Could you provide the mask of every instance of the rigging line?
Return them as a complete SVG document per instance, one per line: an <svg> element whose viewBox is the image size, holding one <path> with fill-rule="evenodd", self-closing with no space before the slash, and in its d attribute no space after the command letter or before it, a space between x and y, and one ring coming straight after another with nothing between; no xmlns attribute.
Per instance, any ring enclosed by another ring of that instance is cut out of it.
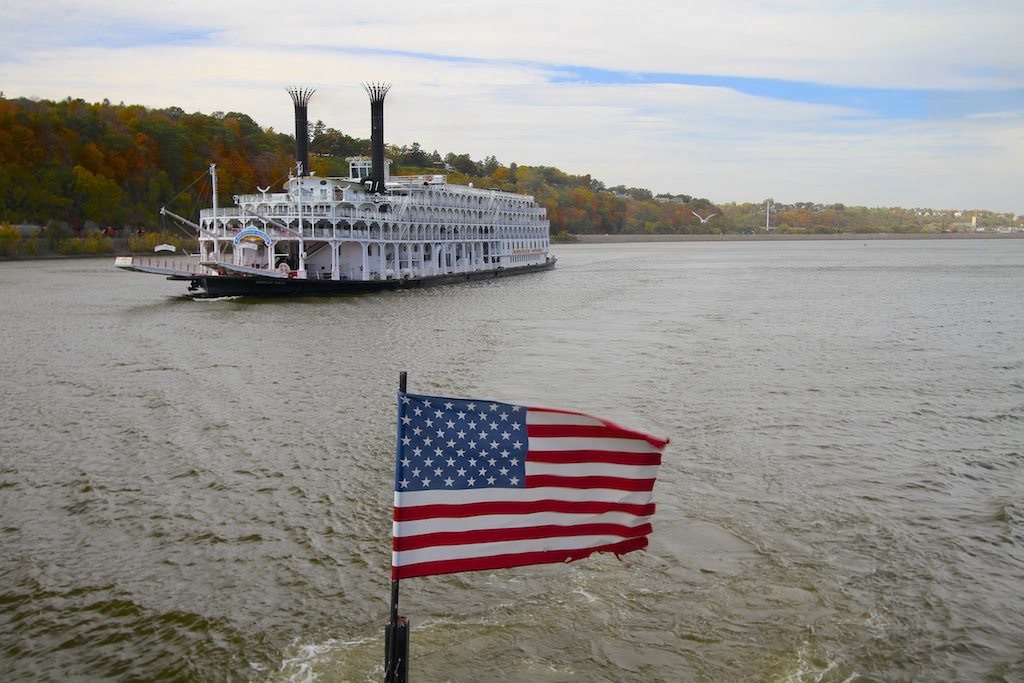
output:
<svg viewBox="0 0 1024 683"><path fill-rule="evenodd" d="M186 229L184 225L175 220L169 223L180 231L187 237L191 239L197 236L191 231ZM161 214L161 228L166 229L168 222L168 218L165 214Z"/></svg>
<svg viewBox="0 0 1024 683"><path fill-rule="evenodd" d="M290 176L291 172L290 169L284 173L277 179L273 183L268 186L270 187L274 187L278 185L283 185L284 180Z"/></svg>
<svg viewBox="0 0 1024 683"><path fill-rule="evenodd" d="M198 183L206 177L207 173L203 172L171 199L166 205L171 205L183 195L194 187ZM268 187L273 187L283 183L290 175L290 171L286 171ZM182 233L190 237L194 236L182 226L178 221L173 221L173 225L183 232ZM197 212L200 206L198 198L193 198L191 209L193 214ZM167 216L161 216L161 223L162 227L167 226Z"/></svg>
<svg viewBox="0 0 1024 683"><path fill-rule="evenodd" d="M179 192L168 202L164 205L172 205L183 195L188 192L196 185L207 176L207 171L200 174L187 186ZM190 238L194 236L190 231L186 230L184 226L177 221L173 221L173 224L184 234ZM198 210L199 204L198 198L193 197L191 204L191 214L195 214ZM166 216L162 216L162 226L166 226L167 223Z"/></svg>
<svg viewBox="0 0 1024 683"><path fill-rule="evenodd" d="M173 197L165 206L172 205L183 195L190 190L201 180L206 176L205 172L195 178L192 182ZM195 236L189 231L179 222L176 220L170 222L186 236L190 238ZM167 216L161 213L161 228L166 229L168 222ZM192 206L192 213L194 213L198 204L197 200L193 197Z"/></svg>
<svg viewBox="0 0 1024 683"><path fill-rule="evenodd" d="M190 190L201 180L206 176L206 172L201 174L187 186L183 189L168 202L167 201L167 205L172 205L177 199Z"/></svg>

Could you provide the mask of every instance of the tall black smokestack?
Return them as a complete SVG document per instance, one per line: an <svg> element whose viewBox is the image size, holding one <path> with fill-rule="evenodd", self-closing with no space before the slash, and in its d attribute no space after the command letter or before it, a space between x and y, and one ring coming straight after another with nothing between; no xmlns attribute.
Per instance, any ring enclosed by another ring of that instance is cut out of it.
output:
<svg viewBox="0 0 1024 683"><path fill-rule="evenodd" d="M288 91L294 103L295 125L296 161L301 164L301 175L308 175L309 171L308 146L309 139L307 113L307 105L315 90L309 89L289 88Z"/></svg>
<svg viewBox="0 0 1024 683"><path fill-rule="evenodd" d="M364 87L370 98L371 110L371 144L372 160L371 182L370 192L383 192L385 188L385 160L384 137L384 100L391 86L385 83L365 83Z"/></svg>

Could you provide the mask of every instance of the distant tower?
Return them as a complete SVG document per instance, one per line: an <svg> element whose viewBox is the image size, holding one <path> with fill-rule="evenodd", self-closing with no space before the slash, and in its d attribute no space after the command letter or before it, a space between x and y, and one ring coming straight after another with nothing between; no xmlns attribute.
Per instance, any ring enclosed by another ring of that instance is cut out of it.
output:
<svg viewBox="0 0 1024 683"><path fill-rule="evenodd" d="M315 89L289 88L288 91L294 104L295 118L296 161L300 164L300 175L308 175L309 171L308 146L309 138L308 130L307 107L310 99L315 92Z"/></svg>
<svg viewBox="0 0 1024 683"><path fill-rule="evenodd" d="M371 182L370 191L376 193L382 193L385 188L385 160L384 137L384 100L391 86L386 83L363 83L364 87L370 99L371 111L371 135L372 169L370 177Z"/></svg>

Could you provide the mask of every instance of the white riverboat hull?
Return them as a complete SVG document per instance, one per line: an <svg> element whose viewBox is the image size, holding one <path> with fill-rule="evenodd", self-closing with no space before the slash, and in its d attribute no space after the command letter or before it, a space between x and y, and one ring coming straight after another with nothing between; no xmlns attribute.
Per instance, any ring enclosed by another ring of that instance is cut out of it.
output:
<svg viewBox="0 0 1024 683"><path fill-rule="evenodd" d="M213 205L200 211L197 223L164 209L160 212L195 230L199 253L185 261L178 256L165 263L154 263L152 258L119 257L114 264L121 269L161 275L190 283L189 290L197 297L250 296L321 296L411 288L551 270L556 260L549 252L550 225L544 208L532 196L509 191L448 183L445 174L391 176L383 140L383 98L389 87L378 83L366 89L371 96L372 158L351 156L349 177L319 177L308 170L306 103L313 91L290 91L296 106L296 168L278 193L261 187L257 193L233 195L233 206L218 206L216 165L210 165Z"/></svg>

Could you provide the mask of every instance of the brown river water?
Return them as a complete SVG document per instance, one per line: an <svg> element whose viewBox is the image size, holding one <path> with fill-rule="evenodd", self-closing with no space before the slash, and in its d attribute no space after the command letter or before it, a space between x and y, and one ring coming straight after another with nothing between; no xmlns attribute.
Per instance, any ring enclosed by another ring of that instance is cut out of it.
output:
<svg viewBox="0 0 1024 683"><path fill-rule="evenodd" d="M410 390L581 410L671 439L654 492L658 508L649 549L621 558L598 556L578 562L403 581L402 611L412 623L410 677L414 681L1023 681L1024 659L1024 240L847 241L564 245L554 272L433 289L320 300L190 300L183 284L113 269L111 259L0 264L0 669L4 681L381 681L389 592L390 526L397 374L408 370Z"/></svg>

